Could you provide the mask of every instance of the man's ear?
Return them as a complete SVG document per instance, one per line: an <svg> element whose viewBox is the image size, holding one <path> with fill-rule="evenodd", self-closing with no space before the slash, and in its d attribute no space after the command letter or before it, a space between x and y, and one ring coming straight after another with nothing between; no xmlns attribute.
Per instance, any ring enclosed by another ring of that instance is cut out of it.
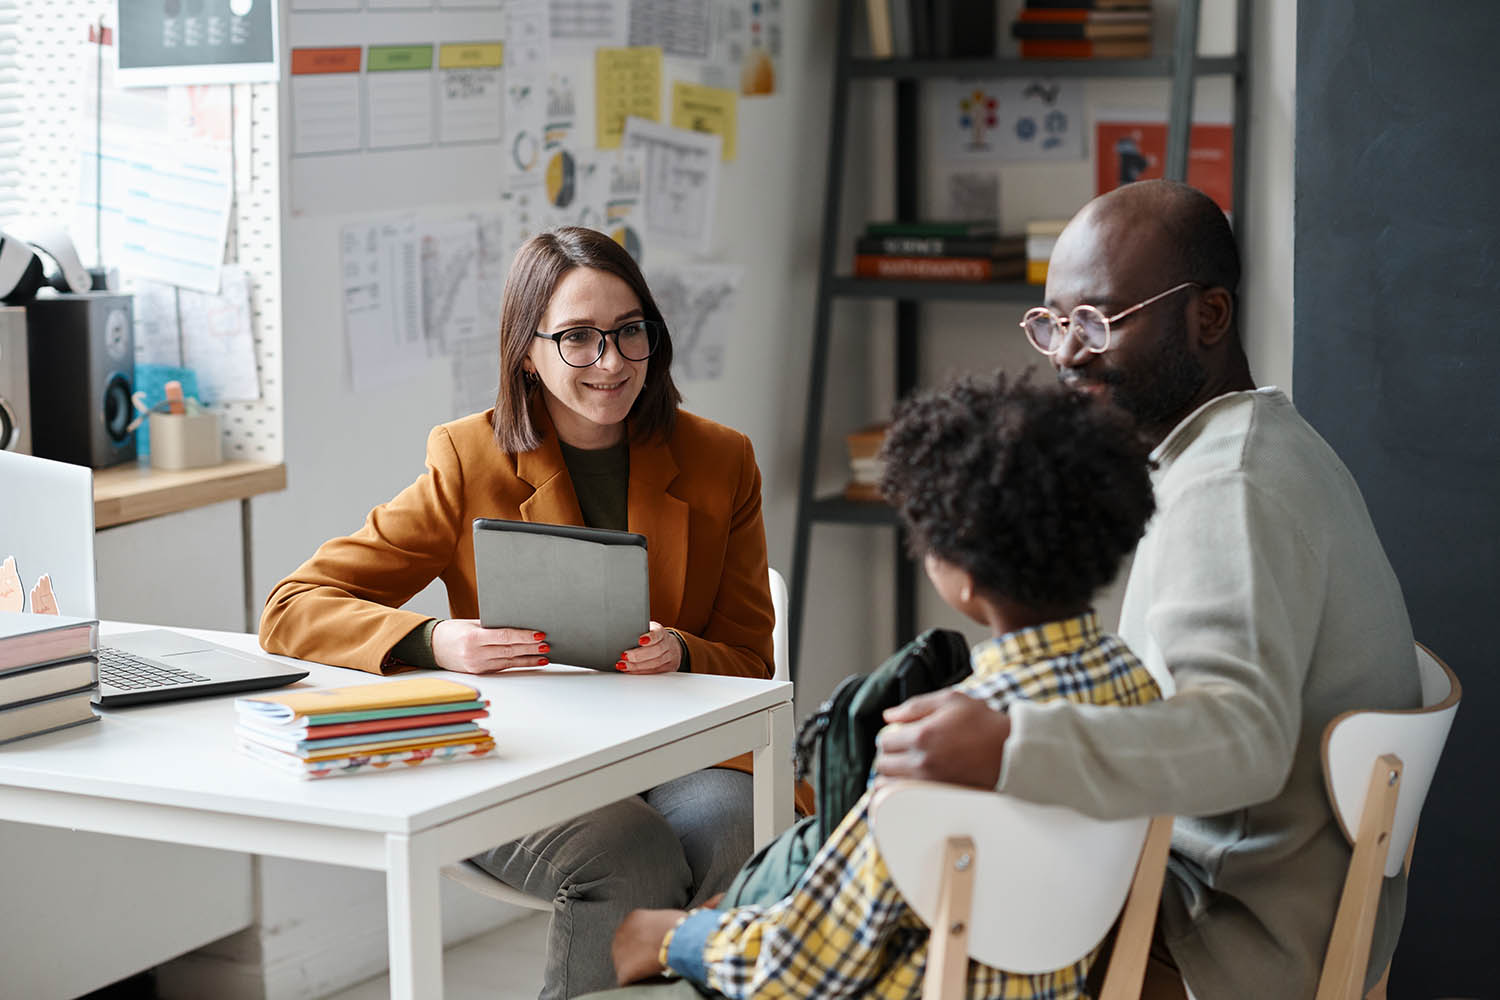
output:
<svg viewBox="0 0 1500 1000"><path fill-rule="evenodd" d="M1234 326L1234 302L1232 294L1222 287L1211 287L1201 291L1197 297L1196 317L1197 321L1197 338L1200 344L1207 348L1217 347L1228 335Z"/></svg>

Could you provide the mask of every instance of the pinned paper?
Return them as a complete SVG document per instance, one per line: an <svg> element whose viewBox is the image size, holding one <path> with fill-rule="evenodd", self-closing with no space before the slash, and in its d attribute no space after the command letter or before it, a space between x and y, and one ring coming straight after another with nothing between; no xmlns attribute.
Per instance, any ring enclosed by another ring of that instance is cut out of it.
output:
<svg viewBox="0 0 1500 1000"><path fill-rule="evenodd" d="M634 117L655 121L659 121L662 68L662 49L655 47L599 48L596 53L596 118L597 146L601 149L615 149L621 145L627 117Z"/></svg>
<svg viewBox="0 0 1500 1000"><path fill-rule="evenodd" d="M723 160L727 162L735 159L737 94L731 90L678 81L673 83L671 123L675 127L703 133L720 135L723 141Z"/></svg>

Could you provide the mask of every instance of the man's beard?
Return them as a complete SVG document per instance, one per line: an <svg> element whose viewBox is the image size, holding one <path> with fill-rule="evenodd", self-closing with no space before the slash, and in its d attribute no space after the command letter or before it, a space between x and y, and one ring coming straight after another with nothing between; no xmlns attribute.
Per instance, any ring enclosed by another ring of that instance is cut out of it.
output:
<svg viewBox="0 0 1500 1000"><path fill-rule="evenodd" d="M1110 396L1114 404L1132 416L1140 428L1155 428L1176 423L1185 415L1192 402L1207 381L1207 374L1203 366L1189 349L1186 319L1175 313L1172 325L1161 337L1152 355L1143 359L1133 372L1110 371L1105 380L1110 387Z"/></svg>

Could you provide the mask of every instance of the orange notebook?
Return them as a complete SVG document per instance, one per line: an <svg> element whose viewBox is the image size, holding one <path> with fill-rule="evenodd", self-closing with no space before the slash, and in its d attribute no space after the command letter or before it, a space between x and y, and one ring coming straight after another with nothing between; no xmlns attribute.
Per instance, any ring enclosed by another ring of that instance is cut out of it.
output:
<svg viewBox="0 0 1500 1000"><path fill-rule="evenodd" d="M438 704L478 700L478 692L474 687L442 677L422 676L387 680L374 683L335 688L325 688L235 699L236 710L243 716L272 721L283 721L304 716L313 717L324 714Z"/></svg>

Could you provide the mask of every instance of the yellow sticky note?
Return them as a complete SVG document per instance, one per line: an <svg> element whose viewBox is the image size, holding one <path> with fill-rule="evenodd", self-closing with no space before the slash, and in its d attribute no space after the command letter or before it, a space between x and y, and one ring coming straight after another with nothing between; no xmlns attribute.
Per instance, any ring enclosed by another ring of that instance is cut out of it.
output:
<svg viewBox="0 0 1500 1000"><path fill-rule="evenodd" d="M601 48L596 51L596 111L597 145L599 149L614 149L620 147L626 118L631 116L660 121L662 62L662 48L644 47Z"/></svg>
<svg viewBox="0 0 1500 1000"><path fill-rule="evenodd" d="M671 123L674 127L721 135L724 161L732 161L735 156L737 94L730 90L677 81L673 83Z"/></svg>

